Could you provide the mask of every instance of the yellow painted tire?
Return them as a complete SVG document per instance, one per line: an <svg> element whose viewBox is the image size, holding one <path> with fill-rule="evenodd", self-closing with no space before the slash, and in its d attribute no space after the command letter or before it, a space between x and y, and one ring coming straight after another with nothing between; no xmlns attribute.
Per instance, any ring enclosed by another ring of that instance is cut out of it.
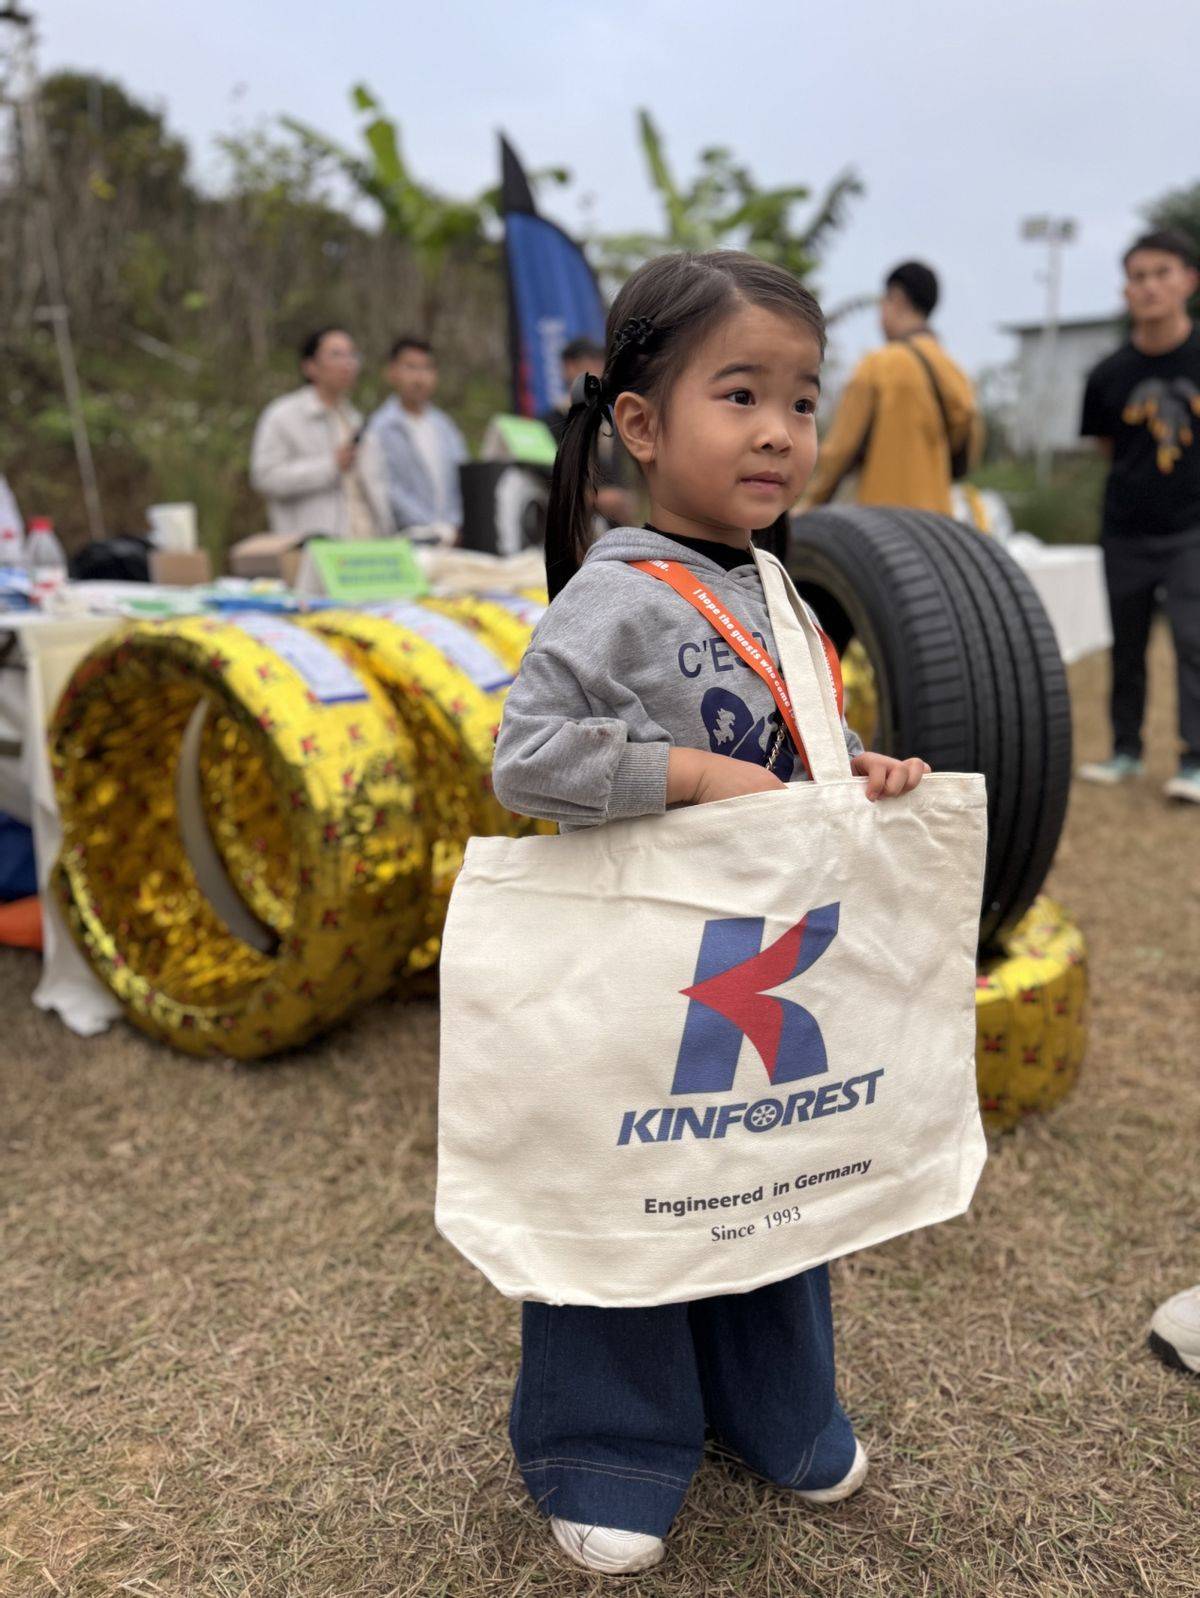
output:
<svg viewBox="0 0 1200 1598"><path fill-rule="evenodd" d="M419 814L427 836L431 862L431 883L421 930L409 958L408 973L413 976L436 965L449 894L471 834L515 835L531 830L533 824L502 808L492 793L491 770L505 687L488 687L487 674L472 675L470 653L455 655L453 632L463 629L463 619L440 606L428 607L432 623L425 634L411 604L366 611L320 611L306 619L305 626L321 635L359 671L370 676L385 692L401 729L412 747L420 790ZM512 666L497 651L487 650L499 680L510 677ZM476 630L467 630L467 640L475 650L491 641Z"/></svg>
<svg viewBox="0 0 1200 1598"><path fill-rule="evenodd" d="M444 599L427 598L423 602L426 607L450 617L478 633L485 642L506 664L511 672L515 673L529 644L532 628L521 616L494 599L463 595Z"/></svg>
<svg viewBox="0 0 1200 1598"><path fill-rule="evenodd" d="M141 1028L189 1052L255 1059L303 1041L391 983L423 925L430 869L413 776L399 754L393 711L378 685L354 678L340 658L298 629L295 635L349 696L327 703L334 690L278 652L279 648L231 623L203 617L134 625L101 644L81 663L58 706L51 729L51 757L65 838L53 881L74 936L93 968ZM223 856L240 899L259 912L266 945L235 935L202 888L182 830L175 782L185 741L202 705L207 707L197 778L214 845ZM251 881L237 881L239 860Z"/></svg>
<svg viewBox="0 0 1200 1598"><path fill-rule="evenodd" d="M852 638L840 658L844 692L843 708L846 721L858 735L867 751L876 747L879 714L878 689L874 668L863 644L856 638Z"/></svg>
<svg viewBox="0 0 1200 1598"><path fill-rule="evenodd" d="M976 986L977 1078L983 1119L990 1131L1008 1130L1029 1114L1048 1110L1066 1096L1076 1082L1086 1049L1088 980L1085 939L1070 915L1049 898L1040 897L1004 941L1003 952L980 967Z"/></svg>
<svg viewBox="0 0 1200 1598"><path fill-rule="evenodd" d="M546 589L525 589L515 593L496 590L485 590L465 597L504 611L517 620L525 631L526 641L548 607L548 595ZM488 612L482 613L482 624L486 629ZM441 601L428 601L435 604Z"/></svg>

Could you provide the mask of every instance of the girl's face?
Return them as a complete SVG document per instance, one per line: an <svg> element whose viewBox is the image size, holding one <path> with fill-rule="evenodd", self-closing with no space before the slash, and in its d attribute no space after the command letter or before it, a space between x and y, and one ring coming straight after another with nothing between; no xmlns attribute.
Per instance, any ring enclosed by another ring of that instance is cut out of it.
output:
<svg viewBox="0 0 1200 1598"><path fill-rule="evenodd" d="M801 323L755 306L743 305L720 324L695 352L666 397L661 411L642 395L620 394L613 411L623 441L644 472L651 500L651 522L665 530L728 538L768 526L800 496L814 468L817 452L816 411L819 394L820 349L815 335Z"/></svg>

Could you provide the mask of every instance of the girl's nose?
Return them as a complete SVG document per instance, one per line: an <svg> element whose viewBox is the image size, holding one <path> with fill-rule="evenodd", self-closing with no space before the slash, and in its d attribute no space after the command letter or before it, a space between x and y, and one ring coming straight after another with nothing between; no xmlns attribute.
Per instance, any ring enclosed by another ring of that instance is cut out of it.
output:
<svg viewBox="0 0 1200 1598"><path fill-rule="evenodd" d="M785 422L780 421L770 423L764 430L758 447L778 453L784 453L790 451L792 444L791 433Z"/></svg>

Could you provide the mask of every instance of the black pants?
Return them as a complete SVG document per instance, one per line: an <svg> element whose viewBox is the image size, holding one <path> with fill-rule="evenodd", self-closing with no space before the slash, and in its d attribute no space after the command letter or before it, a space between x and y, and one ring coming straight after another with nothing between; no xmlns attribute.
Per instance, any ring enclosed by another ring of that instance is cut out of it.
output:
<svg viewBox="0 0 1200 1598"><path fill-rule="evenodd" d="M1178 677L1179 732L1183 743L1182 763L1200 766L1200 530L1185 534L1104 540L1103 548L1113 636L1111 706L1115 753L1140 758L1146 691L1146 653L1150 629L1160 592L1173 635Z"/></svg>

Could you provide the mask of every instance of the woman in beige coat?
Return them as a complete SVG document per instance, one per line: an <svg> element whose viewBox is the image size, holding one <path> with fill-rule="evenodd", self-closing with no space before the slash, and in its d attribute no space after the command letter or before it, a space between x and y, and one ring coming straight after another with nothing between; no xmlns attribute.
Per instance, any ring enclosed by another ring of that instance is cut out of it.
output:
<svg viewBox="0 0 1200 1598"><path fill-rule="evenodd" d="M390 536L394 530L379 443L362 434L362 417L348 399L359 373L360 359L351 336L339 328L322 328L307 338L299 351L305 386L272 402L259 417L251 449L250 484L267 500L269 524L273 533L322 535L340 539Z"/></svg>

